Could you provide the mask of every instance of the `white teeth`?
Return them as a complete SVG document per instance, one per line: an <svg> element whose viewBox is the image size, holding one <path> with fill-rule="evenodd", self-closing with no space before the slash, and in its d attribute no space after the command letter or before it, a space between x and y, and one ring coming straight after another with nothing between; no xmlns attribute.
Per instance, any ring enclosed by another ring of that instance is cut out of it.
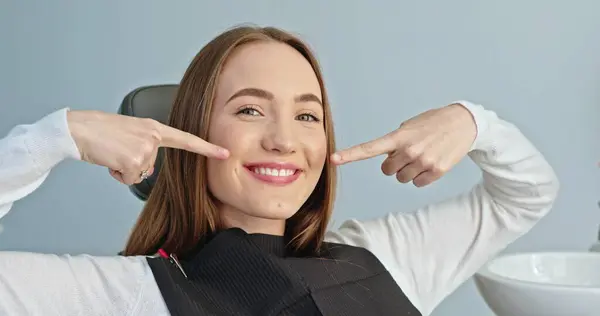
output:
<svg viewBox="0 0 600 316"><path fill-rule="evenodd" d="M296 170L288 169L277 169L267 168L259 167L261 168L255 167L257 168L253 168L253 172L257 173L258 174L272 176L277 176L281 177L286 176L290 176L294 174Z"/></svg>

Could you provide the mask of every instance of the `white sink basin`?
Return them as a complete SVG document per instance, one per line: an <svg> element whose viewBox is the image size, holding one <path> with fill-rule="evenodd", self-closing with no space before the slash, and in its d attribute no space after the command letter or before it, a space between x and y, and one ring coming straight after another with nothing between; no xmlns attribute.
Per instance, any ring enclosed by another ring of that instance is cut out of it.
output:
<svg viewBox="0 0 600 316"><path fill-rule="evenodd" d="M479 272L475 276L476 286L487 304L497 316L600 316L600 253L574 252L532 253L513 254L501 256L491 261Z"/></svg>

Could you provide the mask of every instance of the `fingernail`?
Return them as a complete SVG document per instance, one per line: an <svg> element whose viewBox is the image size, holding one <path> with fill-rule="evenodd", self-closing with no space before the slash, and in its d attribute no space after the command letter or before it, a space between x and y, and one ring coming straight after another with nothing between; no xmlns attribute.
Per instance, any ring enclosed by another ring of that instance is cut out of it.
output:
<svg viewBox="0 0 600 316"><path fill-rule="evenodd" d="M341 162L341 156L338 154L336 153L332 155L331 158L334 162Z"/></svg>
<svg viewBox="0 0 600 316"><path fill-rule="evenodd" d="M219 152L221 156L221 157L226 158L230 157L229 156L229 151L226 149L221 148L220 150L219 148Z"/></svg>

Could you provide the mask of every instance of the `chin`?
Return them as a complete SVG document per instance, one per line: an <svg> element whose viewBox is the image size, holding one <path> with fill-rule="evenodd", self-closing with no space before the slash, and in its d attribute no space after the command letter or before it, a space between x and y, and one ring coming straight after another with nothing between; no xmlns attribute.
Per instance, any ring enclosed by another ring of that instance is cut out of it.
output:
<svg viewBox="0 0 600 316"><path fill-rule="evenodd" d="M222 209L225 223L226 226L237 227L244 229L247 233L260 233L265 234L280 235L285 232L285 222L296 213L300 207L296 204L288 204L271 200L265 204L264 200L259 203L252 203L259 201L253 200L244 202L244 207L226 206Z"/></svg>
<svg viewBox="0 0 600 316"><path fill-rule="evenodd" d="M296 214L301 206L296 204L291 205L288 203L277 201L270 201L267 203L261 203L253 205L253 207L248 207L245 213L250 216L267 219L274 220L286 220Z"/></svg>

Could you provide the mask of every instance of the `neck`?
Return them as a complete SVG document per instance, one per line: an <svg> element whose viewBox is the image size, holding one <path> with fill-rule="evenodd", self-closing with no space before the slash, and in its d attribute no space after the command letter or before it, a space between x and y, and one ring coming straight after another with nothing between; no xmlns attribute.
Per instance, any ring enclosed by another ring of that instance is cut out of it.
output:
<svg viewBox="0 0 600 316"><path fill-rule="evenodd" d="M249 234L263 234L280 236L284 236L285 226L285 220L281 219L262 218L248 215L238 210L233 210L229 208L222 208L220 211L222 218L226 228L238 228L242 229Z"/></svg>

